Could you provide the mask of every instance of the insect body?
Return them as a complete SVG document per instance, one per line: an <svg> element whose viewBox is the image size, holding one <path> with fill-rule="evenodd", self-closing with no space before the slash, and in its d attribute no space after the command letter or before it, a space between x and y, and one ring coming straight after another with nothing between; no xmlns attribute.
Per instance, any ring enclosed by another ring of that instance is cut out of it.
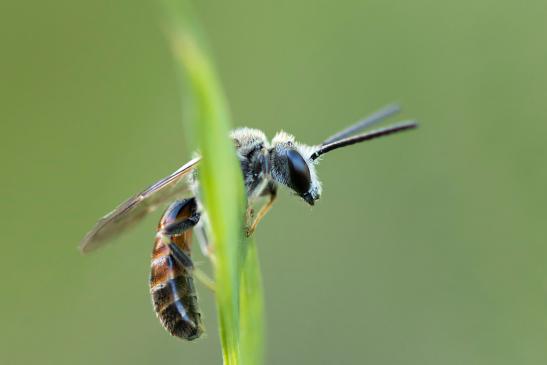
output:
<svg viewBox="0 0 547 365"><path fill-rule="evenodd" d="M203 331L192 274L197 272L192 263L190 249L192 230L196 232L203 254L211 256L211 243L207 239L207 217L199 200L198 176L194 172L201 158L196 157L170 175L129 199L99 221L96 225L84 238L80 247L84 253L91 251L137 223L147 214L162 204L175 200L165 212L160 221L152 255L152 267L150 281L150 289L155 311L162 324L172 335L188 340L197 339ZM278 184L287 187L312 206L320 197L322 189L315 168L320 156L335 149L417 127L415 121L409 121L363 134L355 135L359 131L399 111L399 106L391 105L365 119L328 138L321 145L309 146L296 142L293 136L281 131L269 142L263 132L255 129L243 128L234 130L231 135L241 167L248 199L246 235L252 234L275 200ZM255 215L253 206L263 197L267 200ZM182 199L190 191L193 196Z"/></svg>

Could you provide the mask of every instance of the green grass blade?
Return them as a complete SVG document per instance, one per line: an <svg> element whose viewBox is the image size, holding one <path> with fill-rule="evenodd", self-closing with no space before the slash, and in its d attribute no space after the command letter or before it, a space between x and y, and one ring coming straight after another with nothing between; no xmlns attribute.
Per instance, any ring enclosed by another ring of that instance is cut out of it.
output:
<svg viewBox="0 0 547 365"><path fill-rule="evenodd" d="M229 365L243 364L248 365L259 364L262 359L263 337L262 332L263 328L262 291L258 260L254 243L243 238L243 219L246 206L241 173L232 141L228 138L230 127L230 118L227 104L211 60L204 49L204 43L199 31L195 16L188 1L164 0L167 22L167 29L178 65L188 84L192 101L185 106L192 107L193 129L203 158L199 171L204 205L211 224L211 235L214 245L216 259L215 264L216 295L220 334L224 364Z"/></svg>
<svg viewBox="0 0 547 365"><path fill-rule="evenodd" d="M263 359L264 328L263 309L264 308L262 286L262 281L256 245L253 239L248 239L246 245L247 252L243 255L243 265L241 275L240 298L240 306L241 310L240 317L240 327L241 356L243 364L261 364Z"/></svg>

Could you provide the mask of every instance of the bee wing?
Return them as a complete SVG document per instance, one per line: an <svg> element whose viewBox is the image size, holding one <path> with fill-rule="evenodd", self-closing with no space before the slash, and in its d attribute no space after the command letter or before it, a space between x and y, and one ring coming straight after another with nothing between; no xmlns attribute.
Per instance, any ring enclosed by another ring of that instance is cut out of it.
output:
<svg viewBox="0 0 547 365"><path fill-rule="evenodd" d="M174 199L188 189L187 185L181 181L189 173L194 170L201 158L199 157L193 159L168 176L162 179L124 202L111 212L106 215L98 221L91 231L89 231L83 239L80 245L80 250L84 253L94 250L140 222L147 214L153 211L160 205Z"/></svg>

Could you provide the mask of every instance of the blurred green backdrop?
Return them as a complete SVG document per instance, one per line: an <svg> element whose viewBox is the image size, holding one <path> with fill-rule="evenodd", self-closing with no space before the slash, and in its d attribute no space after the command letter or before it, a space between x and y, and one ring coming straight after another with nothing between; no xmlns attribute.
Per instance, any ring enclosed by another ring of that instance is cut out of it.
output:
<svg viewBox="0 0 547 365"><path fill-rule="evenodd" d="M257 2L245 0L222 2L207 0L197 4L237 123L263 129L269 135L282 128L312 144L388 102L400 101L406 109L401 118L416 117L421 121L421 130L337 152L325 158L318 170L324 183L324 198L312 209L285 192L257 232L266 291L268 364L541 364L547 363L546 171L547 95L547 3L484 0L449 2L426 1L298 1ZM204 339L188 344L170 337L155 318L148 294L149 255L159 212L114 245L85 258L75 248L95 220L126 197L175 169L190 157L182 127L181 95L176 82L174 64L163 32L156 1L69 1L1 2L0 7L0 70L2 278L0 309L0 364L219 364L220 360L213 294L199 286L208 334Z"/></svg>

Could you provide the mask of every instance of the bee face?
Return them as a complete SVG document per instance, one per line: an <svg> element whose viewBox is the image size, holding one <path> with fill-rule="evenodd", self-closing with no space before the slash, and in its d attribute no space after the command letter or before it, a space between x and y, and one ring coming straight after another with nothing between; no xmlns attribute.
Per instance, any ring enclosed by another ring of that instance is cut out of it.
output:
<svg viewBox="0 0 547 365"><path fill-rule="evenodd" d="M272 168L271 174L273 179L277 182L290 188L310 205L314 205L315 200L319 199L321 192L321 186L319 181L316 176L315 163L310 157L316 148L305 145L295 142L294 137L284 132L280 132L272 139L272 146L270 154L270 160Z"/></svg>

